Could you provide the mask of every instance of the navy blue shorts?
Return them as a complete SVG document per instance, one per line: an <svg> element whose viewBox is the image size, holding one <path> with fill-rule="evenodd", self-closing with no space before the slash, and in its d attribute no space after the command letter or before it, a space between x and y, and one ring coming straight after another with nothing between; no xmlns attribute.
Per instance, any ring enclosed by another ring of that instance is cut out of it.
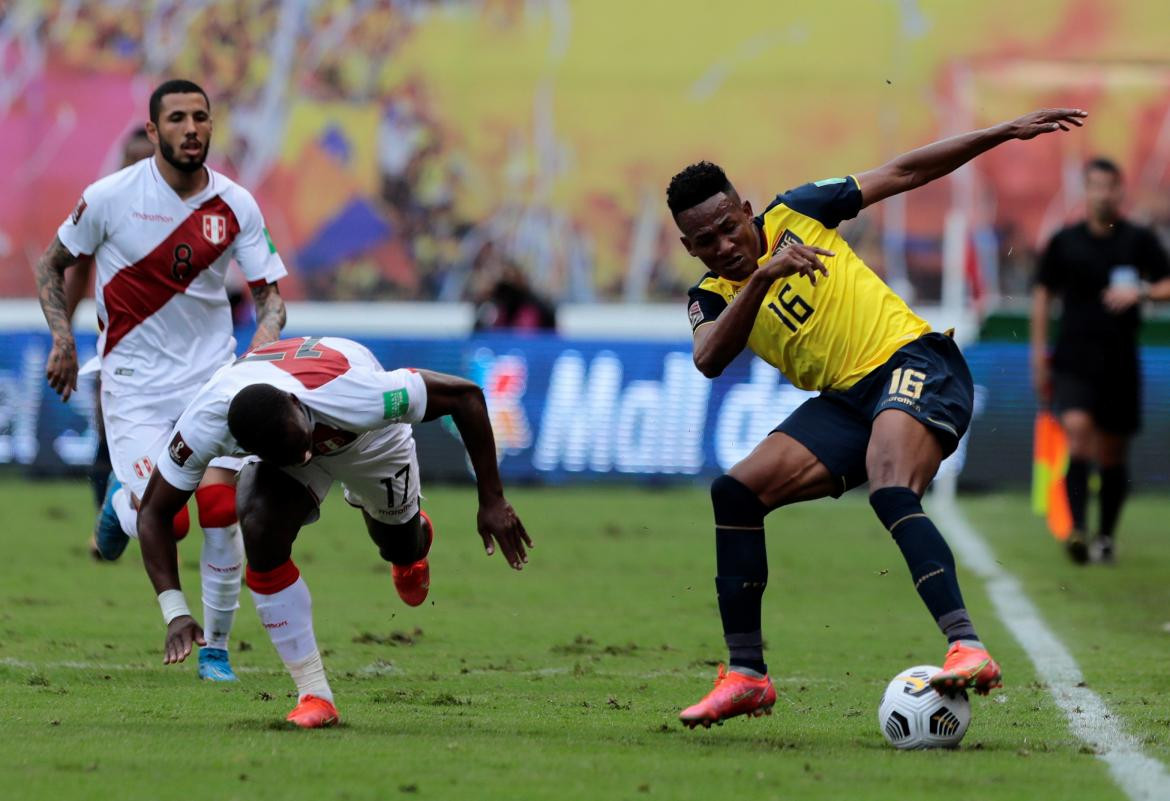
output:
<svg viewBox="0 0 1170 801"><path fill-rule="evenodd" d="M872 371L851 388L844 391L825 391L805 402L774 430L787 434L805 446L840 482L840 494L867 481L865 459L874 417L888 409L901 409L929 428L936 435L946 457L953 453L970 423L973 405L973 381L968 367L958 347L950 336L940 333L928 333L895 352L886 363Z"/></svg>

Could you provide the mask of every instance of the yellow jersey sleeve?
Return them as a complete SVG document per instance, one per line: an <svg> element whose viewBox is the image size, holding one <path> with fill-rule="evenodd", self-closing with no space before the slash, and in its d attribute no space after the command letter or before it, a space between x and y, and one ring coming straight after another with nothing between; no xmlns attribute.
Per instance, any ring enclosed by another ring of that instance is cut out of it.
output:
<svg viewBox="0 0 1170 801"><path fill-rule="evenodd" d="M824 259L830 275L819 276L815 285L806 277L797 275L775 281L762 302L748 340L748 348L781 371L797 387L813 390L845 390L890 358L899 348L931 329L853 252L836 229L842 221L856 216L862 205L862 194L854 176L809 183L779 195L755 221L766 244L758 264L763 265L790 243L801 243L833 251L835 255ZM709 273L690 291L688 312L693 328L716 319L744 286Z"/></svg>

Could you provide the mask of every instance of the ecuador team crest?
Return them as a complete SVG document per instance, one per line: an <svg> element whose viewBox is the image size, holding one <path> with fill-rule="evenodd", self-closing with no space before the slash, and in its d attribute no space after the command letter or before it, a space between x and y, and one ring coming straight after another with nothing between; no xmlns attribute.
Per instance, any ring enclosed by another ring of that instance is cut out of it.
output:
<svg viewBox="0 0 1170 801"><path fill-rule="evenodd" d="M225 216L217 214L202 214L202 234L205 239L213 245L220 245L227 239L227 220Z"/></svg>
<svg viewBox="0 0 1170 801"><path fill-rule="evenodd" d="M803 240L797 235L789 229L785 229L778 237L770 254L774 256L789 245L795 243L804 244Z"/></svg>

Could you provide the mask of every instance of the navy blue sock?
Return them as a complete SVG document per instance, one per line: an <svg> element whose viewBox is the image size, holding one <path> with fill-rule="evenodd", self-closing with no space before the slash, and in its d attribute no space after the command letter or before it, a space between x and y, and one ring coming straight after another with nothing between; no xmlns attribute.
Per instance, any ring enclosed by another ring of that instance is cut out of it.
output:
<svg viewBox="0 0 1170 801"><path fill-rule="evenodd" d="M1089 465L1086 460L1070 459L1065 478L1068 501L1074 529L1080 532L1087 531L1087 510Z"/></svg>
<svg viewBox="0 0 1170 801"><path fill-rule="evenodd" d="M716 527L717 576L715 580L725 640L728 647L730 666L747 668L762 673L767 673L767 666L764 661L761 622L762 596L767 583L767 561L763 519L768 511L755 494L740 482L726 474L712 482L711 491Z"/></svg>
<svg viewBox="0 0 1170 801"><path fill-rule="evenodd" d="M874 491L870 496L871 505L884 526L889 530L900 549L910 570L917 591L949 642L978 639L965 607L958 584L952 552L933 522L924 514L918 494L906 487L888 487Z"/></svg>
<svg viewBox="0 0 1170 801"><path fill-rule="evenodd" d="M1101 468L1100 474L1099 505L1099 536L1113 538L1116 526L1125 498L1128 492L1128 473L1127 468L1125 464Z"/></svg>

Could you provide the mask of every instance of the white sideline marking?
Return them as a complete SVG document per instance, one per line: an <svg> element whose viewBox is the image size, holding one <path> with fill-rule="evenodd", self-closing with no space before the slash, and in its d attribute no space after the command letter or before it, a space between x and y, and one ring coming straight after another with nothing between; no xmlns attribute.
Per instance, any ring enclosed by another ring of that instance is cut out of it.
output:
<svg viewBox="0 0 1170 801"><path fill-rule="evenodd" d="M1057 704L1067 717L1071 731L1095 750L1098 757L1106 763L1115 782L1133 801L1170 801L1170 778L1164 765L1143 752L1139 740L1122 729L1119 718L1112 714L1102 698L1083 685L1083 674L1072 655L1044 621L1016 578L1001 567L983 538L966 520L956 504L953 494L944 485L932 494L931 513L945 531L947 539L960 556L963 566L980 576L999 617L1032 661Z"/></svg>

